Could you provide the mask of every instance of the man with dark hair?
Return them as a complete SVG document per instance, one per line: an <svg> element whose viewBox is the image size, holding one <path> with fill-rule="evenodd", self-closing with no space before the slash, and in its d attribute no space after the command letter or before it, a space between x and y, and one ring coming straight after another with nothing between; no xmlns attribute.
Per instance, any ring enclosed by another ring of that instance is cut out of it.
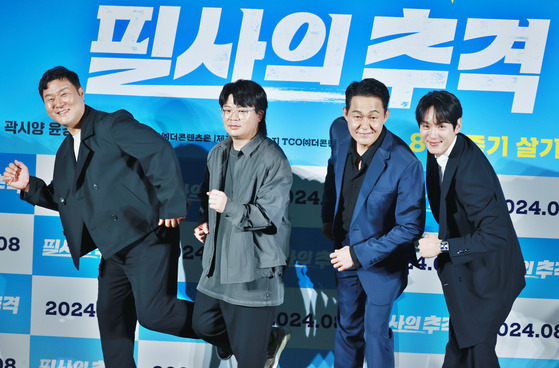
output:
<svg viewBox="0 0 559 368"><path fill-rule="evenodd" d="M368 367L394 367L394 340L389 321L393 303L406 287L409 261L416 263L414 242L424 232L425 198L422 166L405 142L384 127L389 115L388 105L389 95L386 85L374 79L365 79L360 82L353 82L346 90L346 105L343 110L344 117L335 120L330 129L332 155L329 160L324 192L322 213L323 235L334 242L335 251L330 255L333 266L337 271L338 321L335 343L334 362L336 368L362 367L365 355Z"/></svg>
<svg viewBox="0 0 559 368"><path fill-rule="evenodd" d="M473 141L461 133L462 109L460 102L454 95L446 91L433 91L422 97L416 109L416 117L422 139L427 149L427 191L432 212L439 225L438 236L431 234L419 240L419 250L424 258L437 257L437 269L450 315L449 337L443 367L485 368L500 367L495 350L498 331L509 313L516 298L525 285L525 265L519 244L498 178L486 157Z"/></svg>
<svg viewBox="0 0 559 368"><path fill-rule="evenodd" d="M29 170L22 162L14 161L5 169L4 182L21 191L21 198L32 204L58 211L74 264L79 269L79 258L97 247L103 256L99 267L97 313L105 367L110 368L127 368L136 366L133 358L135 328L137 322L149 329L184 337L196 337L191 326L193 303L176 299L179 246L179 225L186 217L187 201L179 165L172 147L164 138L149 127L138 122L125 110L109 113L98 111L85 104L84 93L76 73L60 66L46 71L39 84L39 91L49 117L67 129L70 134L62 143L56 155L52 182L48 185L41 179L29 176Z"/></svg>
<svg viewBox="0 0 559 368"><path fill-rule="evenodd" d="M292 179L291 167L281 148L266 136L265 118L267 106L266 94L261 86L251 80L239 80L224 86L219 98L224 126L229 137L215 146L208 155L205 176L200 191L201 208L200 225L195 228L194 234L198 240L204 243L203 270L199 284L194 311L194 328L200 337L216 346L220 358L227 359L234 353L240 368L276 367L281 353L291 335L288 330L272 326L275 316L275 307L283 303L284 291L282 278L287 264L291 226L288 217L288 209Z"/></svg>

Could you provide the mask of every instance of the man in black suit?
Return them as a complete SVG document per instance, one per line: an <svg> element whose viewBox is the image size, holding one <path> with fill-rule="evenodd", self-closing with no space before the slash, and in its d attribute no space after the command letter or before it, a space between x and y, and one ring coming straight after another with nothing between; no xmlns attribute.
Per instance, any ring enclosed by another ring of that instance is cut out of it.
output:
<svg viewBox="0 0 559 368"><path fill-rule="evenodd" d="M146 328L185 337L195 337L191 324L193 304L176 298L179 248L179 225L186 217L187 201L179 165L172 147L163 137L147 126L139 123L126 111L122 110L112 113L100 112L84 104L84 93L77 74L63 67L56 67L45 72L39 84L39 91L48 114L52 119L68 129L69 134L57 151L52 182L48 186L43 180L30 176L27 166L17 160L9 164L4 173L4 182L21 191L21 198L32 204L58 211L75 266L79 269L79 258L97 247L103 256L99 267L97 313L104 359L106 368L136 367L133 356L135 328L137 320Z"/></svg>
<svg viewBox="0 0 559 368"><path fill-rule="evenodd" d="M487 158L474 142L460 132L462 120L462 108L458 99L451 93L444 91L433 91L424 96L417 106L416 115L421 137L428 151L427 164L427 191L432 212L439 225L439 236L431 234L419 241L419 250L424 258L438 257L438 273L450 315L449 341L447 345L443 368L476 367L483 368L500 367L495 350L498 331L509 313L516 298L525 285L525 265L519 244L498 178Z"/></svg>

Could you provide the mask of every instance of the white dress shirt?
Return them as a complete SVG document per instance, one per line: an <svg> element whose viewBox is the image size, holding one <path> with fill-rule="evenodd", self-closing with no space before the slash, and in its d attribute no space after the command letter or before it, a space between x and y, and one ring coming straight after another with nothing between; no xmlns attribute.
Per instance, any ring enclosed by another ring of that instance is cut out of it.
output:
<svg viewBox="0 0 559 368"><path fill-rule="evenodd" d="M77 161L79 150L81 142L81 130L77 130L79 131L74 135L71 137L73 137L74 147L75 158L76 160Z"/></svg>
<svg viewBox="0 0 559 368"><path fill-rule="evenodd" d="M444 174L445 169L451 152L455 145L457 139L456 135L453 141L449 147L444 153L437 157L436 158L437 162L439 166L440 181L442 182Z"/></svg>

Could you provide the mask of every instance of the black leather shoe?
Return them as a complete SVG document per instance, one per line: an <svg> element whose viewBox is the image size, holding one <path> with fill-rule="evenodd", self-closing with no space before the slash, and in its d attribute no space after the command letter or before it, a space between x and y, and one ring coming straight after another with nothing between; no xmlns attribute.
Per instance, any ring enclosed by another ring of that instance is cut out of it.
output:
<svg viewBox="0 0 559 368"><path fill-rule="evenodd" d="M233 354L231 349L229 347L217 346L216 347L216 352L220 360L227 360L231 358Z"/></svg>

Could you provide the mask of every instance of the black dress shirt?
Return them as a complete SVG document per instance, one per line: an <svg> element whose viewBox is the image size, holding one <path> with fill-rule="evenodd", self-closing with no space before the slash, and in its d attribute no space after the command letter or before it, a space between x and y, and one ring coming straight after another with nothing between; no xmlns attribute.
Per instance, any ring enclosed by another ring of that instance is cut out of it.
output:
<svg viewBox="0 0 559 368"><path fill-rule="evenodd" d="M381 144L386 134L386 129L384 126L379 137L367 150L361 157L357 152L356 147L356 141L352 138L346 159L342 183L342 187L338 209L334 222L333 231L335 248L339 249L346 245L349 245L346 236L350 228L354 210L361 187L367 171L378 148ZM357 269L361 265L350 247L352 257Z"/></svg>

